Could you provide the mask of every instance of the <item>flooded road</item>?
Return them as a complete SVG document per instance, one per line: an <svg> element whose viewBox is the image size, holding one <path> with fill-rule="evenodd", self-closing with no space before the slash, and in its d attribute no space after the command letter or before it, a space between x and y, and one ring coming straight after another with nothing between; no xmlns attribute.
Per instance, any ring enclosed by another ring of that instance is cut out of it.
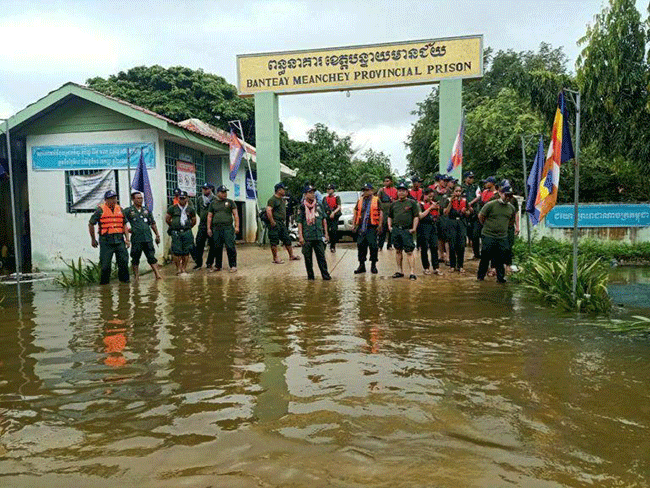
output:
<svg viewBox="0 0 650 488"><path fill-rule="evenodd" d="M561 315L527 301L516 286L474 282L471 274L421 277L415 282L387 278L394 272L393 253L380 254L380 275L352 276L356 257L351 247L328 256L334 280L307 282L302 261L272 266L269 252L250 247L240 252L239 274L197 272L185 279L168 276L156 283L147 275L140 283L64 291L47 284L23 285L19 313L15 286L0 288L6 296L0 310L0 487L347 487L650 486L650 342L647 337L629 337L594 326L589 319Z"/></svg>

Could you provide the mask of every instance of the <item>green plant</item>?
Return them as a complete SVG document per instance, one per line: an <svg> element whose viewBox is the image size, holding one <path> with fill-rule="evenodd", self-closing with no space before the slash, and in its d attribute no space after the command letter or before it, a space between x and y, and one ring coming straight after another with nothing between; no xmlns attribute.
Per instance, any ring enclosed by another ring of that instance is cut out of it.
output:
<svg viewBox="0 0 650 488"><path fill-rule="evenodd" d="M519 280L524 286L544 301L569 311L596 313L601 313L609 311L611 307L611 301L607 291L608 277L608 271L599 258L594 260L582 258L578 258L576 295L574 299L572 291L573 271L573 262L572 257L556 258L547 258L540 256L531 256L525 264L520 275Z"/></svg>
<svg viewBox="0 0 650 488"><path fill-rule="evenodd" d="M594 239L582 239L579 243L579 255L589 260L593 260L599 258L606 262L612 260L637 263L650 262L650 242L634 243L615 241L601 241ZM545 237L532 242L532 248L529 252L527 241L520 238L516 240L513 250L515 258L521 262L532 256L551 258L558 258L572 254L572 243Z"/></svg>
<svg viewBox="0 0 650 488"><path fill-rule="evenodd" d="M84 265L81 257L79 257L77 261L73 260L69 263L65 262L61 257L61 259L69 269L69 274L61 270L61 277L56 280L59 285L65 288L78 287L85 286L91 284L99 283L101 275L101 267L99 263L96 263L91 260L84 260L88 263ZM111 275L115 277L117 272L116 267L113 267Z"/></svg>
<svg viewBox="0 0 650 488"><path fill-rule="evenodd" d="M632 318L637 320L625 320L615 319L606 324L601 325L612 332L621 332L635 334L643 334L650 333L650 318L643 316L632 316Z"/></svg>

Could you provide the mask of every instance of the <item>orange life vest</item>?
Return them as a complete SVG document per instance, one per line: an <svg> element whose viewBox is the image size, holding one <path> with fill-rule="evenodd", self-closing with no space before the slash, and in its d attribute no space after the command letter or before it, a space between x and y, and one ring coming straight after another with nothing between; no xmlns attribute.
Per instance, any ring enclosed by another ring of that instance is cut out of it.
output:
<svg viewBox="0 0 650 488"><path fill-rule="evenodd" d="M380 213L379 198L375 196L371 196L370 219L369 225L379 225L380 221ZM362 218L363 201L364 199L362 196L357 203L356 209L355 220L355 225L358 226L361 224Z"/></svg>
<svg viewBox="0 0 650 488"><path fill-rule="evenodd" d="M326 201L327 204L330 210L333 210L337 208L337 201L336 203L337 198L335 195L329 196L329 195L325 197Z"/></svg>
<svg viewBox="0 0 650 488"><path fill-rule="evenodd" d="M124 218L120 206L116 204L112 211L105 203L100 206L102 210L102 214L99 221L100 225L100 235L106 235L120 233L124 233Z"/></svg>

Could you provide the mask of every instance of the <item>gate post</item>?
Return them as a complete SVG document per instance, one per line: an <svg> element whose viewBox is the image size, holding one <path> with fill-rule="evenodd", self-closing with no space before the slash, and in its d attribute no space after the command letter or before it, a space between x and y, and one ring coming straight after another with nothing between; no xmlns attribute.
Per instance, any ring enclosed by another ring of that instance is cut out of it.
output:
<svg viewBox="0 0 650 488"><path fill-rule="evenodd" d="M462 79L454 79L452 80L441 80L439 84L439 171L442 175L447 173L447 168L456 135L460 126L462 114ZM462 165L453 171L452 175L462 182Z"/></svg>
<svg viewBox="0 0 650 488"><path fill-rule="evenodd" d="M271 92L254 94L255 115L257 187L260 208L264 209L268 200L274 193L274 185L280 181L280 139L278 94Z"/></svg>

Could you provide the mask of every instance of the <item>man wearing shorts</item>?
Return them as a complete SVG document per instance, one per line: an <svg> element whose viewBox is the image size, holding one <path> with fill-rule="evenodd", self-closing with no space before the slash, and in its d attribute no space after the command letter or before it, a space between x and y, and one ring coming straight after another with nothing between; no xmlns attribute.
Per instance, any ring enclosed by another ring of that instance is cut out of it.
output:
<svg viewBox="0 0 650 488"><path fill-rule="evenodd" d="M168 232L172 238L171 252L177 269L177 275L186 274L189 257L194 248L194 238L191 230L198 220L194 208L189 205L188 200L188 195L186 191L182 191L178 198L178 204L171 205L167 210L166 221L169 227Z"/></svg>
<svg viewBox="0 0 650 488"><path fill-rule="evenodd" d="M393 275L393 278L399 278L404 277L403 268L403 252L407 253L407 260L409 265L410 273L409 280L416 280L415 269L415 259L413 252L415 248L414 237L418 226L420 209L418 204L414 199L408 198L409 191L405 182L400 182L397 186L397 192L398 200L392 203L389 211L388 224L392 237L392 244L396 251L396 258L398 271Z"/></svg>
<svg viewBox="0 0 650 488"><path fill-rule="evenodd" d="M288 252L290 260L297 260L301 259L293 254L292 241L286 223L286 201L284 198L287 187L281 182L276 184L274 188L275 192L273 196L267 202L266 212L269 223L269 230L268 234L273 258L273 263L278 264L282 264L285 262L278 257L278 246L281 241Z"/></svg>
<svg viewBox="0 0 650 488"><path fill-rule="evenodd" d="M143 205L143 194L138 191L133 191L131 195L132 202L132 206L128 207L124 212L126 220L129 225L129 231L131 235L131 259L133 276L136 282L139 277L139 264L142 253L144 253L148 263L152 269L156 279L161 279L155 255L155 249L151 231L155 232L155 243L160 244L160 236L152 214L149 209Z"/></svg>

